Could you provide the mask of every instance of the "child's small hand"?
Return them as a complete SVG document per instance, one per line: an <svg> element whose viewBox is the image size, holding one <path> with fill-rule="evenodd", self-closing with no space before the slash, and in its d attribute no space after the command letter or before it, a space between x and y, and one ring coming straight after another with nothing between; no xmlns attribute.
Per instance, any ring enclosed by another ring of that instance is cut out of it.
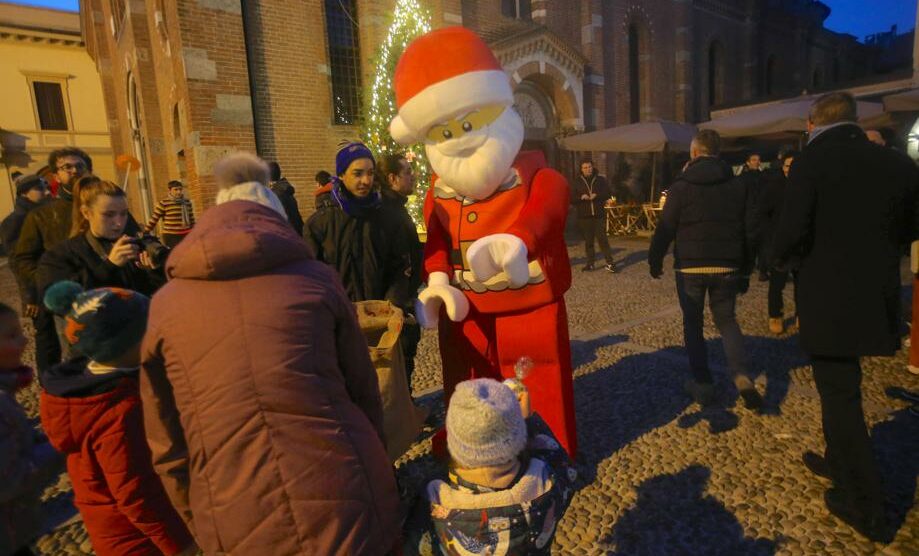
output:
<svg viewBox="0 0 919 556"><path fill-rule="evenodd" d="M517 395L518 402L520 403L521 411L523 418L526 419L530 416L531 412L530 406L530 402L528 390L524 389L522 392L518 392Z"/></svg>
<svg viewBox="0 0 919 556"><path fill-rule="evenodd" d="M508 386L514 393L520 405L522 415L524 419L528 418L531 413L529 395L528 390L522 381L515 378L504 380L504 384Z"/></svg>

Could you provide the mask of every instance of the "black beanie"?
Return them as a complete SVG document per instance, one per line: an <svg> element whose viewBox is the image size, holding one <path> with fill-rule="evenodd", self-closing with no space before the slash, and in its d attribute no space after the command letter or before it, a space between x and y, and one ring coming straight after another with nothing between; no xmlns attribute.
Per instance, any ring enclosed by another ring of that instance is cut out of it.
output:
<svg viewBox="0 0 919 556"><path fill-rule="evenodd" d="M42 177L35 174L31 175L25 175L18 178L15 182L17 196L25 194L33 188L41 186L47 189L47 185Z"/></svg>

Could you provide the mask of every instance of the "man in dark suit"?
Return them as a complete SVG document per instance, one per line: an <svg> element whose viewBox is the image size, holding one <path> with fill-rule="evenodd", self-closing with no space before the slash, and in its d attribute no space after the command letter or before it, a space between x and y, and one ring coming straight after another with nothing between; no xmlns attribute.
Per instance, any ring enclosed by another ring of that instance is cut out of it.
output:
<svg viewBox="0 0 919 556"><path fill-rule="evenodd" d="M900 257L904 246L917 238L917 194L919 190L919 171L907 156L871 143L856 123L856 102L848 93L831 93L815 101L809 116L810 141L791 167L785 201L773 245L776 265L781 269L791 258L800 257L798 295L801 345L811 358L815 383L820 396L826 450L824 458L808 451L803 462L815 473L832 479L834 484L823 496L828 510L873 541L889 539L883 512L883 493L861 405L861 356L891 356L899 349Z"/></svg>

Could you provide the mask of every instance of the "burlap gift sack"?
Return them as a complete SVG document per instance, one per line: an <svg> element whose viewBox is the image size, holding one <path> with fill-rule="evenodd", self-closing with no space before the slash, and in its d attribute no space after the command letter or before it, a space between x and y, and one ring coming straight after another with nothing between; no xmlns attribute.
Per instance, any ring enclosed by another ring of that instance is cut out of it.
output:
<svg viewBox="0 0 919 556"><path fill-rule="evenodd" d="M384 429L387 453L393 462L406 452L421 431L425 412L414 406L407 381L403 353L399 342L404 320L402 311L387 301L365 301L355 303L359 323L367 339L370 356L377 373L384 414Z"/></svg>

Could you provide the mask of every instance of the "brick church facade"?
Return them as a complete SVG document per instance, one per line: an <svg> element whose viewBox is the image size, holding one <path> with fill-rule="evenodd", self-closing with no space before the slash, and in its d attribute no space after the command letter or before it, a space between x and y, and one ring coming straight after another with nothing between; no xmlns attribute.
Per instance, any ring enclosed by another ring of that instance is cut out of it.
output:
<svg viewBox="0 0 919 556"><path fill-rule="evenodd" d="M390 22L394 0L302 0L261 2L246 0L80 0L85 45L101 73L114 152L134 155L143 163L137 179L142 195L132 199L134 214L144 214L164 192L168 179L182 179L199 210L212 202L216 188L211 174L214 161L226 153L242 148L279 162L297 192L303 214L313 212L313 175L320 169L332 170L336 143L345 138L358 138L361 95L371 81L372 60ZM817 0L419 0L431 13L434 27L463 24L483 35L516 85L517 108L526 122L527 147L544 149L552 162L566 170L572 166L570 157L556 151L556 136L639 121L662 119L695 122L706 120L712 107L837 87L872 72L870 52L850 36L831 32L822 26L830 10Z"/></svg>

